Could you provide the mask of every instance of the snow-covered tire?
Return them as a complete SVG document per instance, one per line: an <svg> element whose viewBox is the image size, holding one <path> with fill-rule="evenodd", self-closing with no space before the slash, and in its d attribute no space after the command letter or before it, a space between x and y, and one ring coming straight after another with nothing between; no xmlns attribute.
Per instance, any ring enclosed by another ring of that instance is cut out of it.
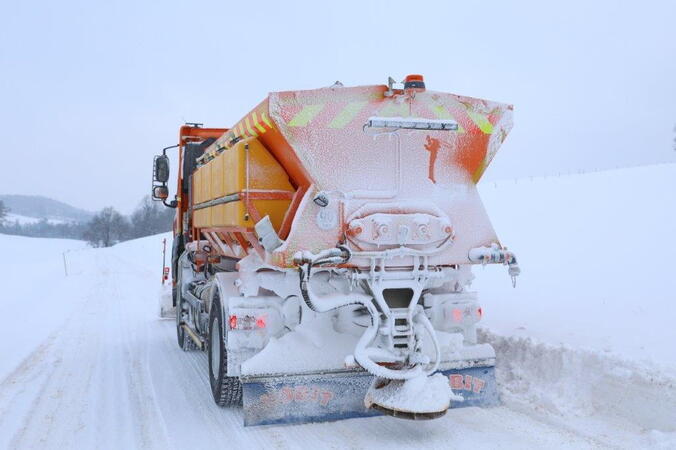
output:
<svg viewBox="0 0 676 450"><path fill-rule="evenodd" d="M221 406L227 406L240 405L242 398L242 388L241 383L238 377L227 377L227 352L225 344L225 329L223 321L222 306L217 294L213 300L209 318L208 361L209 359L209 377L213 396L215 403Z"/></svg>

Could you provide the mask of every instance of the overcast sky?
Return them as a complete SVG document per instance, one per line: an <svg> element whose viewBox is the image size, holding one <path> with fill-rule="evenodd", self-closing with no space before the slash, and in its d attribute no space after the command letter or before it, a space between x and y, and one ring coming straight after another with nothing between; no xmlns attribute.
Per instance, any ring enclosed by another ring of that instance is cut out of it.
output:
<svg viewBox="0 0 676 450"><path fill-rule="evenodd" d="M424 73L428 88L515 104L515 127L485 177L493 179L676 160L672 144L676 122L676 1L652 2L537 1L522 3L481 1L331 2L329 7L320 7L321 2L201 2L79 1L36 1L4 2L0 35L0 194L43 194L93 211L109 204L128 214L150 189L152 156L165 146L175 144L179 125L188 120L228 128L271 91L318 88L340 80L346 85L382 84L389 74L399 80L409 73Z"/></svg>

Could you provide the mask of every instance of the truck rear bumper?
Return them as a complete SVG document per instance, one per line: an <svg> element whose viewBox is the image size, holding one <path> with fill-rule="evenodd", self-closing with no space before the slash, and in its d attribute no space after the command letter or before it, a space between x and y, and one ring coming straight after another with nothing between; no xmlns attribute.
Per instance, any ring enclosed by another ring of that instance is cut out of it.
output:
<svg viewBox="0 0 676 450"><path fill-rule="evenodd" d="M373 376L367 372L360 369L342 369L337 370L309 372L293 374L246 375L242 377L243 391L244 425L249 426L277 424L293 424L330 421L361 417L369 417L383 415L378 410L365 408L364 398L373 380ZM474 406L487 407L499 405L499 398L494 371L494 358L476 360L459 360L442 363L439 372L447 377L454 392L463 396L464 402L452 402L451 408Z"/></svg>

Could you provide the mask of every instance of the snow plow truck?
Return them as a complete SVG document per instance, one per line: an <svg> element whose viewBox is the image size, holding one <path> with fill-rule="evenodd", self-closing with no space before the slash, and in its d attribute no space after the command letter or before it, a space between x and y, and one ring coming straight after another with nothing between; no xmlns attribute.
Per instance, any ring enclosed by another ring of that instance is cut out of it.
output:
<svg viewBox="0 0 676 450"><path fill-rule="evenodd" d="M231 128L204 128L200 123L181 126L178 144L164 149L154 160L152 197L175 209L172 261L173 295L178 346L185 351L206 351L212 396L218 405L243 405L245 425L314 422L385 414L408 419L432 419L444 415L449 408L494 405L499 401L494 374L495 352L489 344L477 342L476 326L483 314L475 292L469 291L474 264L504 264L513 279L520 272L514 254L500 244L475 187L512 127L512 105L428 90L421 75L408 75L401 84L390 78L386 84L344 88L339 82L327 88L271 93ZM177 186L174 200L169 200L169 158L166 151L178 148Z"/></svg>

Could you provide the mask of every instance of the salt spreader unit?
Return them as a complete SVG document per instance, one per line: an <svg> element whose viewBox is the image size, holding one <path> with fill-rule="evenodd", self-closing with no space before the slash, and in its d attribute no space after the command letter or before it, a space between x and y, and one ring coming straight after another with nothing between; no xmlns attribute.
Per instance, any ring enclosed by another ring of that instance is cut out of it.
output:
<svg viewBox="0 0 676 450"><path fill-rule="evenodd" d="M230 129L205 128L198 124L183 125L179 132L177 193L169 202L169 146L154 161L153 197L176 209L172 266L178 344L182 349L208 352L208 373L215 402L222 406L243 404L245 425L309 422L385 414L412 419L430 419L444 415L449 407L494 405L499 401L494 374L495 354L491 345L477 342L476 327L483 314L475 293L469 290L472 264L504 263L513 278L520 272L514 255L500 244L475 187L513 125L511 105L427 90L421 75L408 75L403 83L353 87L333 86L321 89L272 93Z"/></svg>

